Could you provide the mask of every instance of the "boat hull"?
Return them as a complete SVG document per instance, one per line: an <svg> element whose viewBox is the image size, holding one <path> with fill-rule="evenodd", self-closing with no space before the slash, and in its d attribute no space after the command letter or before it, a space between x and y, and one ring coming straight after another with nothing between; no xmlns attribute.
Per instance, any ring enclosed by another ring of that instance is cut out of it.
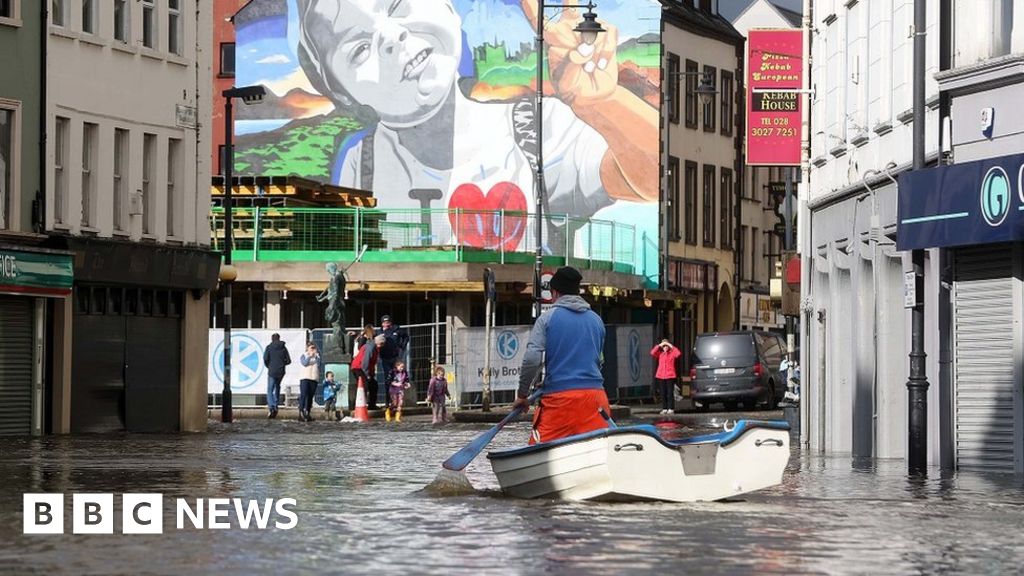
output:
<svg viewBox="0 0 1024 576"><path fill-rule="evenodd" d="M508 495L524 498L554 498L574 500L624 501L653 500L677 502L715 501L780 484L789 458L789 434L786 422L764 422L740 421L732 432L671 441L662 439L655 428L647 426L608 429L526 448L492 453L488 456L503 491Z"/></svg>

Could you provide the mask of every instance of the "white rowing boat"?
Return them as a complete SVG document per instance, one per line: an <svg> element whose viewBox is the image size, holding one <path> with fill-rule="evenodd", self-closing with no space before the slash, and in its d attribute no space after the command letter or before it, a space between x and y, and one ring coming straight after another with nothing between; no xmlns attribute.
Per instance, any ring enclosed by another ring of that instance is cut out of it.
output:
<svg viewBox="0 0 1024 576"><path fill-rule="evenodd" d="M732 430L716 434L669 440L662 438L656 427L649 425L609 428L522 448L492 452L487 455L503 492L514 497L609 501L655 500L677 502L712 501L734 496L780 484L789 458L789 425L784 421L762 421L740 420Z"/></svg>

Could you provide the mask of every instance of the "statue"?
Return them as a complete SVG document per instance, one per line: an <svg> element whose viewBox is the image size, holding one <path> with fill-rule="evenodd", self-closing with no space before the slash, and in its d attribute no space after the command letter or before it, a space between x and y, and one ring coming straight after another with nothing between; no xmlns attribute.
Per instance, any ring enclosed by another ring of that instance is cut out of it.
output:
<svg viewBox="0 0 1024 576"><path fill-rule="evenodd" d="M344 342L343 338L345 323L345 318L346 270L339 270L337 264L331 262L326 264L326 271L330 276L330 280L326 289L315 298L319 302L327 301L327 305L324 316L326 321L332 326L336 346L344 352Z"/></svg>

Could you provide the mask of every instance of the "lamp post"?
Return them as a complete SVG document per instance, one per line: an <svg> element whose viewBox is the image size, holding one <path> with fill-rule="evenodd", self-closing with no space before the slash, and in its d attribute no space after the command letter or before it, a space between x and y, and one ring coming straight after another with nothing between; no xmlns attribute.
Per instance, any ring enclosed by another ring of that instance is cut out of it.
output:
<svg viewBox="0 0 1024 576"><path fill-rule="evenodd" d="M222 288L222 303L224 319L223 359L222 422L228 423L232 422L231 365L232 283L238 276L232 265L232 232L233 148L233 98L241 98L246 105L260 102L265 94L265 88L261 86L249 86L240 88L232 87L221 92L225 99L225 137L224 156L221 161L224 181L224 193L222 205L224 211L225 231L224 235L223 264L219 276Z"/></svg>
<svg viewBox="0 0 1024 576"><path fill-rule="evenodd" d="M584 5L576 4L544 4L543 0L538 0L536 20L536 45L537 59L536 82L536 107L533 118L537 145L535 175L536 219L536 247L534 278L534 318L539 317L541 313L541 286L543 247L543 207L546 200L546 188L543 170L543 110L544 10L550 8L564 9L571 8L586 8L587 12L583 15L583 19L574 30L579 33L583 42L589 45L595 42L598 34L606 31L596 20L596 15L592 10L597 6L591 2Z"/></svg>

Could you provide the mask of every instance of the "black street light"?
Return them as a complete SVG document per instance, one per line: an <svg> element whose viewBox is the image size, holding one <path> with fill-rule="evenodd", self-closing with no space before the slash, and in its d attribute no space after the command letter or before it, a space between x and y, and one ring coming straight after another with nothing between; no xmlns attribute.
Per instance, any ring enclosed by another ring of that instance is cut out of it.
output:
<svg viewBox="0 0 1024 576"><path fill-rule="evenodd" d="M543 108L544 10L550 8L562 10L569 8L586 8L587 12L583 15L583 19L573 30L580 34L583 43L590 45L595 42L599 34L606 30L596 20L597 15L592 10L597 6L591 2L584 4L544 4L543 0L538 0L536 19L536 50L537 54L536 89L536 108L533 119L536 135L537 150L535 172L536 218L536 251L534 277L534 317L539 317L541 313L541 285L543 250L543 208L546 196L546 188L543 170Z"/></svg>
<svg viewBox="0 0 1024 576"><path fill-rule="evenodd" d="M224 185L224 194L222 203L225 224L223 256L223 264L219 276L222 288L222 303L224 319L222 412L222 422L228 423L232 422L231 365L232 283L238 276L232 265L232 236L233 144L233 98L240 98L247 105L260 102L266 93L264 86L247 86L227 89L221 93L225 98L225 144L222 162Z"/></svg>

